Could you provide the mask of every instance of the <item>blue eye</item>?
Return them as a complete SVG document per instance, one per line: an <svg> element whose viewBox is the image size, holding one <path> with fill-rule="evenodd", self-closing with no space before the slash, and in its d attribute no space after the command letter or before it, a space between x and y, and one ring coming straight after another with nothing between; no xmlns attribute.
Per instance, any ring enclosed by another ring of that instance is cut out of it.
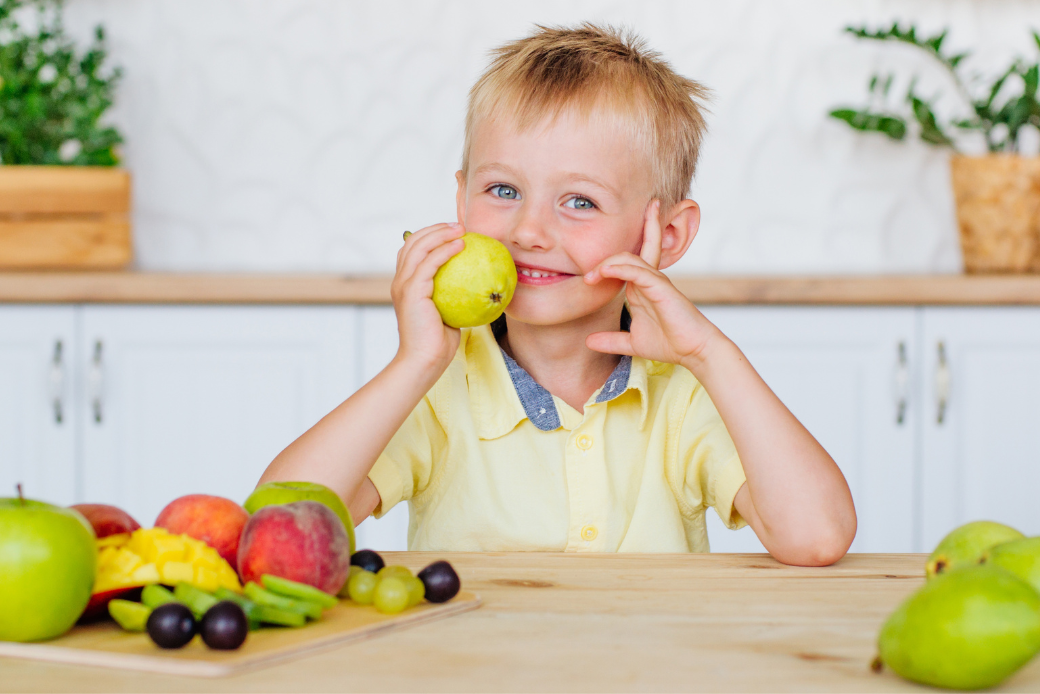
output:
<svg viewBox="0 0 1040 694"><path fill-rule="evenodd" d="M499 184L491 187L489 191L493 195L500 198L513 200L519 198L519 194L516 189L507 185Z"/></svg>
<svg viewBox="0 0 1040 694"><path fill-rule="evenodd" d="M564 203L565 205L577 210L589 210L596 209L596 205L590 199L580 196L575 196Z"/></svg>

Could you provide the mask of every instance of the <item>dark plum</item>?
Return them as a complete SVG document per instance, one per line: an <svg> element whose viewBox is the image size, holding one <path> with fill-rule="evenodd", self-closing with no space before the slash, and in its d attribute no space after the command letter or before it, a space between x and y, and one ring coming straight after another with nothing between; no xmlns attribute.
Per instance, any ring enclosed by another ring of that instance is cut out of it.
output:
<svg viewBox="0 0 1040 694"><path fill-rule="evenodd" d="M200 623L199 632L206 645L213 649L226 650L233 650L238 648L245 642L249 629L249 623L244 611L237 603L225 600L217 603L207 610Z"/></svg>
<svg viewBox="0 0 1040 694"><path fill-rule="evenodd" d="M379 554L372 550L364 549L356 552L351 556L350 564L360 567L365 570L373 573L377 573L385 566L385 562Z"/></svg>
<svg viewBox="0 0 1040 694"><path fill-rule="evenodd" d="M153 609L147 620L146 627L148 634L156 645L165 649L172 649L181 648L191 641L196 632L196 622L189 608L179 602L162 604Z"/></svg>
<svg viewBox="0 0 1040 694"><path fill-rule="evenodd" d="M446 561L441 560L431 564L418 573L417 577L422 581L425 587L425 597L429 602L438 603L446 602L452 598L459 592L461 585L459 577L451 565Z"/></svg>

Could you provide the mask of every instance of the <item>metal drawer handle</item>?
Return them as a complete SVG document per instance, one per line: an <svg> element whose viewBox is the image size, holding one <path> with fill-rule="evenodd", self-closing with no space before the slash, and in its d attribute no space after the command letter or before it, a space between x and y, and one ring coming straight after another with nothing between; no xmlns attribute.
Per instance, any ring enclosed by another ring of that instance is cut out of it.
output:
<svg viewBox="0 0 1040 694"><path fill-rule="evenodd" d="M897 363L895 373L896 415L896 423L901 426L904 424L906 415L908 394L909 376L906 342L900 341L897 348Z"/></svg>
<svg viewBox="0 0 1040 694"><path fill-rule="evenodd" d="M950 392L951 380L951 376L947 361L945 346L943 341L939 341L937 345L937 365L935 377L935 382L937 402L937 425L944 425Z"/></svg>
<svg viewBox="0 0 1040 694"><path fill-rule="evenodd" d="M103 420L103 388L104 384L103 355L103 343L99 340L94 343L94 351L90 367L87 375L89 396L95 422L99 425Z"/></svg>
<svg viewBox="0 0 1040 694"><path fill-rule="evenodd" d="M53 355L48 378L55 423L59 425L63 424L63 399L65 387L65 370L63 360L63 343L60 339L55 342Z"/></svg>

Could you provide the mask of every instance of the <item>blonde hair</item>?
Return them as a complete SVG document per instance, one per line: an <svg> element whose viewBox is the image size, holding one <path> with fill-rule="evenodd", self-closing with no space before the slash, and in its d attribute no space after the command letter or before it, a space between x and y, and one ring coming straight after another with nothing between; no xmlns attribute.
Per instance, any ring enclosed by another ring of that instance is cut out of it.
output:
<svg viewBox="0 0 1040 694"><path fill-rule="evenodd" d="M491 64L470 90L466 122L462 169L464 176L468 174L470 145L474 129L480 121L506 114L521 131L570 109L587 118L593 115L612 117L631 131L646 153L651 168L653 197L661 199L666 207L687 198L696 168L700 146L706 127L702 104L711 93L703 85L677 74L659 54L646 48L645 42L629 32L584 23L575 28L538 26L534 34L494 49Z"/></svg>

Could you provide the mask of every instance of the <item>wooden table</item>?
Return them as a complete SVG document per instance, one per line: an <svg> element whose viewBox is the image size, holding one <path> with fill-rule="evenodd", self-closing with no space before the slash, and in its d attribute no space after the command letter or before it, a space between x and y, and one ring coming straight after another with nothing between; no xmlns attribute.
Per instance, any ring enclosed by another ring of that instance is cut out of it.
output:
<svg viewBox="0 0 1040 694"><path fill-rule="evenodd" d="M486 604L475 611L225 679L202 680L0 658L0 691L678 691L930 691L903 681L888 671L878 675L869 670L879 625L897 604L923 582L924 555L849 555L834 566L822 568L786 567L763 555L617 555L509 554L435 555L452 561L467 587L481 595ZM1002 691L1040 691L1039 658L1003 685ZM386 559L418 569L436 557L423 553L387 553Z"/></svg>

